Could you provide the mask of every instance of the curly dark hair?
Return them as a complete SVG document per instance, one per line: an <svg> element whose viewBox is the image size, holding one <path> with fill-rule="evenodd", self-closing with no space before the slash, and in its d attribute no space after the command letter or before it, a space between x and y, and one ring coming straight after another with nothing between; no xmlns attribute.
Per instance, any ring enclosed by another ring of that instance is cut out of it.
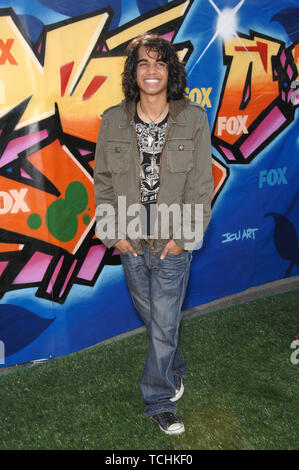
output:
<svg viewBox="0 0 299 470"><path fill-rule="evenodd" d="M158 59L164 62L168 65L168 77L167 100L177 100L182 98L185 91L186 83L186 73L184 65L179 60L174 46L168 41L155 34L146 33L137 37L130 42L126 51L127 58L125 64L124 71L122 75L122 86L126 101L131 101L138 102L140 95L136 79L136 73L138 57L138 51L141 46L148 48L148 52L153 51L158 52Z"/></svg>

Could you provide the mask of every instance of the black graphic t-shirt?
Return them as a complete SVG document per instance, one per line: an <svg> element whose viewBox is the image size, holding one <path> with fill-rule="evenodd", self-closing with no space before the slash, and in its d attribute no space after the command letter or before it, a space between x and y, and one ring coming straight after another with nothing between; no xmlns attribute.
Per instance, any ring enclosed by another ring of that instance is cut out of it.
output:
<svg viewBox="0 0 299 470"><path fill-rule="evenodd" d="M160 156L165 142L168 114L163 121L157 124L157 131L153 133L150 132L149 124L142 121L136 112L135 119L135 125L141 161L140 169L141 187L141 201L145 210L141 213L142 232L144 236L149 236L153 234L154 223L156 216L156 202L159 189L159 180Z"/></svg>

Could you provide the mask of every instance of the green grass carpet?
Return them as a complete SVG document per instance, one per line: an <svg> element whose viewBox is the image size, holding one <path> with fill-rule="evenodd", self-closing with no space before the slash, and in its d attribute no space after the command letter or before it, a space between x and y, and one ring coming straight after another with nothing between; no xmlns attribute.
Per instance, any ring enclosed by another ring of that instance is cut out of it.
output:
<svg viewBox="0 0 299 470"><path fill-rule="evenodd" d="M180 436L165 436L153 421L143 416L143 405L140 397L139 384L148 345L146 332L117 341L99 344L89 349L30 368L24 367L13 372L0 375L0 449L82 449L129 450L250 449L299 449L299 443L299 364L291 363L291 342L299 332L299 290L225 309L195 318L183 320L181 328L181 350L187 361L188 377L185 383L185 394L178 403L178 414L184 421L186 432Z"/></svg>

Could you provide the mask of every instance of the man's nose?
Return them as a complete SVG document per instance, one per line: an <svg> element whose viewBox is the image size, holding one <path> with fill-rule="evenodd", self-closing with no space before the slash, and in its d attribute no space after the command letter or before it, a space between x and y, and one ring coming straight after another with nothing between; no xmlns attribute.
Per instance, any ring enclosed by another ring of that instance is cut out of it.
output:
<svg viewBox="0 0 299 470"><path fill-rule="evenodd" d="M151 73L155 73L157 71L158 67L157 68L157 63L152 63L148 65L150 66L149 67L148 71Z"/></svg>

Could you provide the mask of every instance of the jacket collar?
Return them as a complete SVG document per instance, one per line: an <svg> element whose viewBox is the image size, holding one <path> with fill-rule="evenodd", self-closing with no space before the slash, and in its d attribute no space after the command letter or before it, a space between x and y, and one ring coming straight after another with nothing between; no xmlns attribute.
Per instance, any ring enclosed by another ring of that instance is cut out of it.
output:
<svg viewBox="0 0 299 470"><path fill-rule="evenodd" d="M186 125L187 123L186 119L182 111L189 106L190 102L188 98L184 97L179 100L169 100L169 111L170 117L172 121L182 125ZM126 119L123 121L121 121L121 127L126 127L130 125L134 118L136 111L136 103L132 101L126 102L124 99L121 103L121 107L125 113Z"/></svg>

